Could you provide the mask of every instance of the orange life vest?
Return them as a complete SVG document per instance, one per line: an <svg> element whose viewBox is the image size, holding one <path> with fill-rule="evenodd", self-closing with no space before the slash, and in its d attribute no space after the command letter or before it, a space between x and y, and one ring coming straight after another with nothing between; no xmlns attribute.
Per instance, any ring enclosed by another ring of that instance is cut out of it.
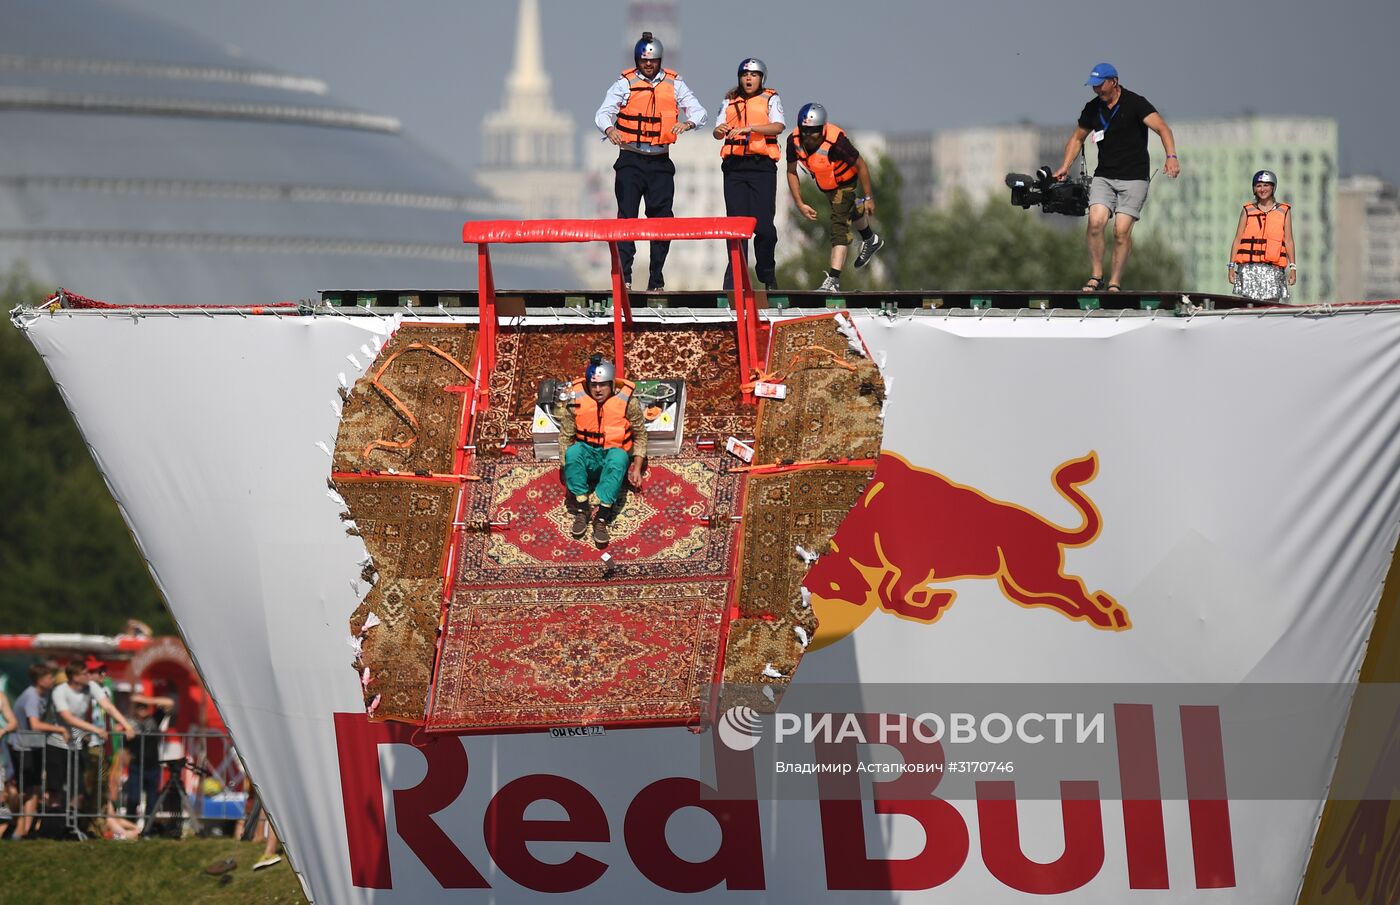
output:
<svg viewBox="0 0 1400 905"><path fill-rule="evenodd" d="M627 410L635 384L629 381L619 379L614 382L615 392L600 406L588 395L584 378L577 378L572 382L570 404L574 408L575 424L575 436L579 441L606 449L617 448L630 452L633 444L633 430L627 415Z"/></svg>
<svg viewBox="0 0 1400 905"><path fill-rule="evenodd" d="M769 100L778 93L771 89L765 89L752 97L730 99L726 109L726 121L732 129L744 126L770 125L769 110ZM778 138L754 132L741 136L726 136L720 151L722 157L766 155L776 162L782 155Z"/></svg>
<svg viewBox="0 0 1400 905"><path fill-rule="evenodd" d="M627 102L618 112L615 125L625 141L655 145L673 144L678 136L672 131L678 120L679 112L675 86L678 74L670 69L662 70L663 78L654 84L643 77L635 67L622 72L622 77L628 80L630 93Z"/></svg>
<svg viewBox="0 0 1400 905"><path fill-rule="evenodd" d="M1245 229L1233 258L1236 263L1267 263L1282 267L1290 263L1285 248L1286 224L1289 205L1285 203L1278 203L1268 211L1260 211L1255 203L1244 205L1245 219Z"/></svg>
<svg viewBox="0 0 1400 905"><path fill-rule="evenodd" d="M829 122L824 128L823 137L820 146L809 154L802 145L800 130L796 137L796 151L799 162L812 174L819 188L829 191L856 178L858 169L853 165L843 162L833 162L829 155L831 147L845 134L843 130Z"/></svg>

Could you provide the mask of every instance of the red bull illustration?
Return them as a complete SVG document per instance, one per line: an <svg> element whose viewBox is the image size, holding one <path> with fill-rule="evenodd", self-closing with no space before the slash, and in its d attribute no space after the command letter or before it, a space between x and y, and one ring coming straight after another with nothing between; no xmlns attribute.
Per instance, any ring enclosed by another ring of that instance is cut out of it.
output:
<svg viewBox="0 0 1400 905"><path fill-rule="evenodd" d="M1067 529L1023 506L995 498L934 471L915 466L895 453L884 451L865 494L837 530L828 553L815 562L805 581L822 626L813 646L829 644L852 631L877 608L911 621L935 623L955 601L958 592L938 585L961 579L994 579L1003 595L1021 607L1047 607L1101 630L1120 631L1132 628L1127 610L1103 590L1089 592L1081 578L1064 572L1064 549L1092 544L1103 528L1098 508L1080 488L1094 479L1098 469L1097 452L1061 463L1052 473L1053 488L1081 514L1081 525Z"/></svg>

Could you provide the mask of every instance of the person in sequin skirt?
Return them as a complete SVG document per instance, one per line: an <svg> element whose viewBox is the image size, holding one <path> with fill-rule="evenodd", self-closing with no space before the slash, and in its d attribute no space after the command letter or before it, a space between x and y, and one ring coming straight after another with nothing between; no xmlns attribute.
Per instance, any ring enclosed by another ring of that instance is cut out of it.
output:
<svg viewBox="0 0 1400 905"><path fill-rule="evenodd" d="M1232 246L1233 258L1229 265L1228 278L1235 294L1251 300L1279 304L1286 303L1297 277L1290 205L1276 199L1277 175L1268 169L1255 172L1252 183L1255 200L1243 207Z"/></svg>

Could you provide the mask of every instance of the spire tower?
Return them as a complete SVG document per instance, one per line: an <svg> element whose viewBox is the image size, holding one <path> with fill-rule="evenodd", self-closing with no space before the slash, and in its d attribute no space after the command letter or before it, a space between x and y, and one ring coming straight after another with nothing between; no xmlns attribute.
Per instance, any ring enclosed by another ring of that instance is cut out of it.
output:
<svg viewBox="0 0 1400 905"><path fill-rule="evenodd" d="M520 0L513 63L505 81L504 94L500 108L486 116L483 123L483 164L477 179L498 198L514 205L527 218L567 218L577 216L582 179L576 168L575 143L576 124L571 116L553 108L550 79L545 68L539 0Z"/></svg>

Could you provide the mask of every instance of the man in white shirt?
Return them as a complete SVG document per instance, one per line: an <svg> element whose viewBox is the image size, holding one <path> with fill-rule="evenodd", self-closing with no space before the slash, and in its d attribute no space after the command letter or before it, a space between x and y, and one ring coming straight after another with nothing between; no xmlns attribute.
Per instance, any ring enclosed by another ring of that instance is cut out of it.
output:
<svg viewBox="0 0 1400 905"><path fill-rule="evenodd" d="M634 47L635 68L626 70L611 84L595 117L595 126L621 151L614 167L618 218L636 218L644 198L646 217L672 217L675 167L669 156L669 146L683 133L703 126L707 120L706 110L676 72L662 68L663 45L647 31ZM652 242L648 291L664 289L663 269L670 242ZM631 284L635 242L617 243L624 283Z"/></svg>
<svg viewBox="0 0 1400 905"><path fill-rule="evenodd" d="M71 811L78 810L84 763L82 752L86 745L89 733L95 735L103 742L107 737L107 731L90 721L92 709L91 674L82 660L74 659L66 668L67 681L54 687L51 696L50 709L54 715L52 723L64 728L63 732L50 733L47 738L47 783L50 791L65 793L65 809Z"/></svg>

